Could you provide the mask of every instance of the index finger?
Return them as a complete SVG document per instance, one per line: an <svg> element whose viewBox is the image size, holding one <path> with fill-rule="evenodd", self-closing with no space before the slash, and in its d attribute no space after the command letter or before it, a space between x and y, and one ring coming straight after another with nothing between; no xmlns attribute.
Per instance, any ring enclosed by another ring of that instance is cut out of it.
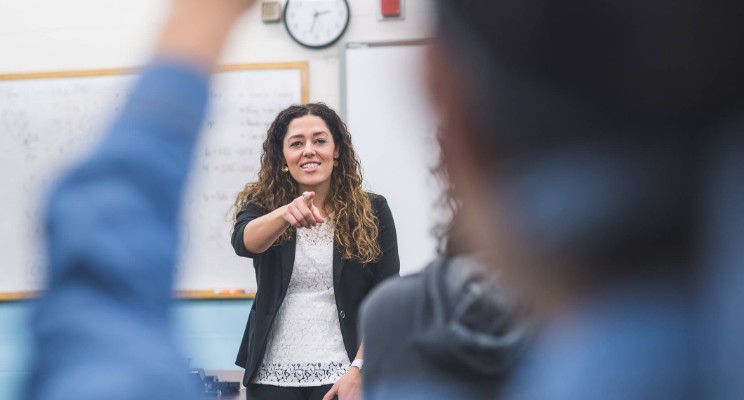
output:
<svg viewBox="0 0 744 400"><path fill-rule="evenodd" d="M323 398L322 400L334 400L336 397L338 390L338 383L335 383L329 390Z"/></svg>

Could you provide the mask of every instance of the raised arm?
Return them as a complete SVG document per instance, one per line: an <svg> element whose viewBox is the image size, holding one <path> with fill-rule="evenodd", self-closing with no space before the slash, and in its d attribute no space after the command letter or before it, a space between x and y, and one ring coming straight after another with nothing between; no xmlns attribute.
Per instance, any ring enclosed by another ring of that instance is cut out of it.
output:
<svg viewBox="0 0 744 400"><path fill-rule="evenodd" d="M159 38L156 43L155 58L175 58L202 69L206 73L211 73L218 60L224 44L236 19L248 8L253 4L255 0L220 0L216 1L194 0L173 0L170 15L166 22Z"/></svg>
<svg viewBox="0 0 744 400"><path fill-rule="evenodd" d="M192 399L196 397L187 379L185 362L173 344L169 323L172 283L178 243L178 216L181 196L195 143L207 103L207 76L217 61L222 44L238 14L253 2L247 0L176 0L157 45L154 60L146 67L122 113L117 117L99 146L62 179L53 192L48 205L46 224L49 258L49 277L46 291L37 304L31 322L37 345L26 399Z"/></svg>

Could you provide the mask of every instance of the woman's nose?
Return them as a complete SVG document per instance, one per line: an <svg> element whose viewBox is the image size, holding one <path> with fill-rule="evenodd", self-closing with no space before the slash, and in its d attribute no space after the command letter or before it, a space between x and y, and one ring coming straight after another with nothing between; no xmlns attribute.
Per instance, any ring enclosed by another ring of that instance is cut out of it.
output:
<svg viewBox="0 0 744 400"><path fill-rule="evenodd" d="M311 156L315 154L315 150L313 144L309 143L304 147L304 152L303 154L307 156Z"/></svg>

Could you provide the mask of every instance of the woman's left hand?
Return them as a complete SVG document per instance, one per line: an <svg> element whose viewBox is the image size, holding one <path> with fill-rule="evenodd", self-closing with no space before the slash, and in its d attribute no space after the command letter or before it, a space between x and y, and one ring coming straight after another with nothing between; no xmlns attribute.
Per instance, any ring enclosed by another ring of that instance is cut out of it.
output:
<svg viewBox="0 0 744 400"><path fill-rule="evenodd" d="M339 400L359 400L362 398L361 375L361 371L355 367L351 367L332 387L322 400L333 400L335 395Z"/></svg>

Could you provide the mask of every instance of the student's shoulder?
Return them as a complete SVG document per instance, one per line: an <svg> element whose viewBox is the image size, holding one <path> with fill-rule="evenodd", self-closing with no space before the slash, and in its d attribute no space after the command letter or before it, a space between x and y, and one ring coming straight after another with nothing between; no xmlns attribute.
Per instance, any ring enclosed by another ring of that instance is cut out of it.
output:
<svg viewBox="0 0 744 400"><path fill-rule="evenodd" d="M406 314L411 312L417 296L419 296L422 289L422 277L420 273L418 273L396 278L385 280L373 290L363 303L361 315L368 317L374 321L399 318Z"/></svg>

